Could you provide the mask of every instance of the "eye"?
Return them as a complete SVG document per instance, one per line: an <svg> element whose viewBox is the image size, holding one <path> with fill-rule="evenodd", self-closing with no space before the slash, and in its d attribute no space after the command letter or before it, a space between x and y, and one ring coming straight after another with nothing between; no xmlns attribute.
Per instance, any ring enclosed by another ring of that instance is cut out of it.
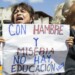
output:
<svg viewBox="0 0 75 75"><path fill-rule="evenodd" d="M25 10L21 10L22 14L23 13L27 12Z"/></svg>
<svg viewBox="0 0 75 75"><path fill-rule="evenodd" d="M15 14L19 12L18 10L15 10L14 13Z"/></svg>

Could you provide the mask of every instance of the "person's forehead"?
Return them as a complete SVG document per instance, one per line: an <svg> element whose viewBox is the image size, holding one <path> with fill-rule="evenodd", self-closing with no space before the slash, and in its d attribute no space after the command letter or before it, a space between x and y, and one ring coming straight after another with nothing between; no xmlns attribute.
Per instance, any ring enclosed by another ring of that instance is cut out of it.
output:
<svg viewBox="0 0 75 75"><path fill-rule="evenodd" d="M27 9L21 6L18 6L18 8L17 6L15 10L25 10Z"/></svg>

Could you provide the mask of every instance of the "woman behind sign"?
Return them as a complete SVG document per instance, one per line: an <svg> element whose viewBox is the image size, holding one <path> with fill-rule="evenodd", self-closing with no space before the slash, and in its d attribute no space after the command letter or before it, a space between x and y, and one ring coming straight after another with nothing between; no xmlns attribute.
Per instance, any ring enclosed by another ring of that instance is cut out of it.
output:
<svg viewBox="0 0 75 75"><path fill-rule="evenodd" d="M33 23L34 17L34 9L29 5L25 3L21 3L14 5L14 6L12 10L12 16L11 17L12 23L17 24L29 24ZM22 74L16 73L18 74L12 74L15 75L30 75L28 74ZM5 40L1 38L0 41L1 42L5 42Z"/></svg>

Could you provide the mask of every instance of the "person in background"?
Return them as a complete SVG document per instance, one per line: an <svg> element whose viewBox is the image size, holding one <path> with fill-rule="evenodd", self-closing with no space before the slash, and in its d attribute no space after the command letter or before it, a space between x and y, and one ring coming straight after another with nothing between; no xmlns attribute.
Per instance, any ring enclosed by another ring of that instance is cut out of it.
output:
<svg viewBox="0 0 75 75"><path fill-rule="evenodd" d="M74 42L73 46L70 47L68 53L65 64L65 71L66 69L65 75L75 75L75 39L73 41ZM65 16L64 14L66 21L65 19L65 24L69 24L71 28L70 35L71 36L73 36L75 38L75 3L73 3L69 9L69 10L66 14Z"/></svg>

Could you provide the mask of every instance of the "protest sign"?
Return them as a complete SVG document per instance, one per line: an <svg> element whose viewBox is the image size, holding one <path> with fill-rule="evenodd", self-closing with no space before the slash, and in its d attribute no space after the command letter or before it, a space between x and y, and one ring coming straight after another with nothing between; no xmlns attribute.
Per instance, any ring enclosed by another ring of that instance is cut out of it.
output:
<svg viewBox="0 0 75 75"><path fill-rule="evenodd" d="M3 68L5 69L3 69L5 73L10 74L20 73L23 74L28 74L26 73L31 74L31 73L34 74L45 74L60 73L64 72L65 59L67 54L67 50L68 50L65 41L66 43L66 40L69 36L69 30L70 30L68 25L64 25L48 24L42 24L44 25L36 24L37 25L31 24L4 24L3 27L3 38L4 38L6 42L5 43L3 54ZM8 60L9 58L9 62Z"/></svg>

